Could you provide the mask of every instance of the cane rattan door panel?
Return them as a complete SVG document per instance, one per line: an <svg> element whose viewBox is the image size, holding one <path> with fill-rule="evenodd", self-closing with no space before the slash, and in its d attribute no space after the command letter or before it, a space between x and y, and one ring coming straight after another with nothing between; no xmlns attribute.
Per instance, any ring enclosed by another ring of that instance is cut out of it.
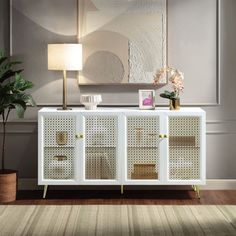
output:
<svg viewBox="0 0 236 236"><path fill-rule="evenodd" d="M200 180L200 135L201 130L200 117L176 116L170 116L169 119L169 167L168 165L169 180Z"/></svg>
<svg viewBox="0 0 236 236"><path fill-rule="evenodd" d="M85 174L85 179L115 180L117 177L117 152L118 136L117 131L118 121L118 117L116 116L92 115L94 116L86 116L85 121Z"/></svg>
<svg viewBox="0 0 236 236"><path fill-rule="evenodd" d="M45 116L43 124L43 134L44 140L43 144L44 156L44 179L48 179L51 180L55 179L62 180L74 179L75 173L74 166L75 168L75 143L76 121L76 116L58 116L52 115L50 116Z"/></svg>
<svg viewBox="0 0 236 236"><path fill-rule="evenodd" d="M127 119L127 178L130 180L157 180L159 177L159 116L128 116Z"/></svg>

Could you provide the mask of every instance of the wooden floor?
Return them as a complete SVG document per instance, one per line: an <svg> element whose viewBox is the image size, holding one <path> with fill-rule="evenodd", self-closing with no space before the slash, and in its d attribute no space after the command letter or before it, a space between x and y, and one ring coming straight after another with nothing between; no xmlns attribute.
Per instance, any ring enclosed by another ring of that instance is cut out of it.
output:
<svg viewBox="0 0 236 236"><path fill-rule="evenodd" d="M49 190L46 199L42 199L42 191L19 191L15 202L9 203L15 205L62 205L105 205L128 205L126 204L135 205L236 205L236 190L225 191L221 190L217 191L201 191L201 199L197 199L194 192L189 190L138 190L129 190L125 191L122 196L118 190L53 190Z"/></svg>

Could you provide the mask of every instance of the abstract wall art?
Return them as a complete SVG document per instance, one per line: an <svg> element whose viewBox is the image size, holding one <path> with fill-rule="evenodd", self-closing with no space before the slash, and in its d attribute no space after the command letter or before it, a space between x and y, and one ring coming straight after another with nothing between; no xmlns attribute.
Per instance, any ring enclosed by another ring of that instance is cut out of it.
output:
<svg viewBox="0 0 236 236"><path fill-rule="evenodd" d="M149 84L153 82L153 77L156 71L166 65L167 55L166 51L167 45L166 27L167 25L167 0L80 0L78 6L78 41L83 44L83 71L79 73L79 84Z"/></svg>

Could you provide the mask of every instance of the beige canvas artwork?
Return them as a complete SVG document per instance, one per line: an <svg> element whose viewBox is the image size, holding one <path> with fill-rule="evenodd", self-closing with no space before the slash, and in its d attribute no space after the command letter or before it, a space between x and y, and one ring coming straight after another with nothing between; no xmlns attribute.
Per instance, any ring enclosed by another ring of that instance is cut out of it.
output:
<svg viewBox="0 0 236 236"><path fill-rule="evenodd" d="M79 73L79 84L148 84L153 83L153 77L158 70L166 65L166 0L80 0L78 7L79 16L78 19L78 41L83 44L83 71Z"/></svg>

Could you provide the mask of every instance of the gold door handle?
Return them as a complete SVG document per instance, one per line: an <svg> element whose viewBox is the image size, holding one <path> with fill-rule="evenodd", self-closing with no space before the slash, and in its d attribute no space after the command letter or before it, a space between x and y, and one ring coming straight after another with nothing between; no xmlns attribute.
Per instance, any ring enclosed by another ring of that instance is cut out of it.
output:
<svg viewBox="0 0 236 236"><path fill-rule="evenodd" d="M83 134L77 134L75 135L76 139L83 139L84 138Z"/></svg>
<svg viewBox="0 0 236 236"><path fill-rule="evenodd" d="M164 138L168 138L168 135L166 134L165 133Z"/></svg>
<svg viewBox="0 0 236 236"><path fill-rule="evenodd" d="M159 138L164 138L164 135L163 134L159 134Z"/></svg>

